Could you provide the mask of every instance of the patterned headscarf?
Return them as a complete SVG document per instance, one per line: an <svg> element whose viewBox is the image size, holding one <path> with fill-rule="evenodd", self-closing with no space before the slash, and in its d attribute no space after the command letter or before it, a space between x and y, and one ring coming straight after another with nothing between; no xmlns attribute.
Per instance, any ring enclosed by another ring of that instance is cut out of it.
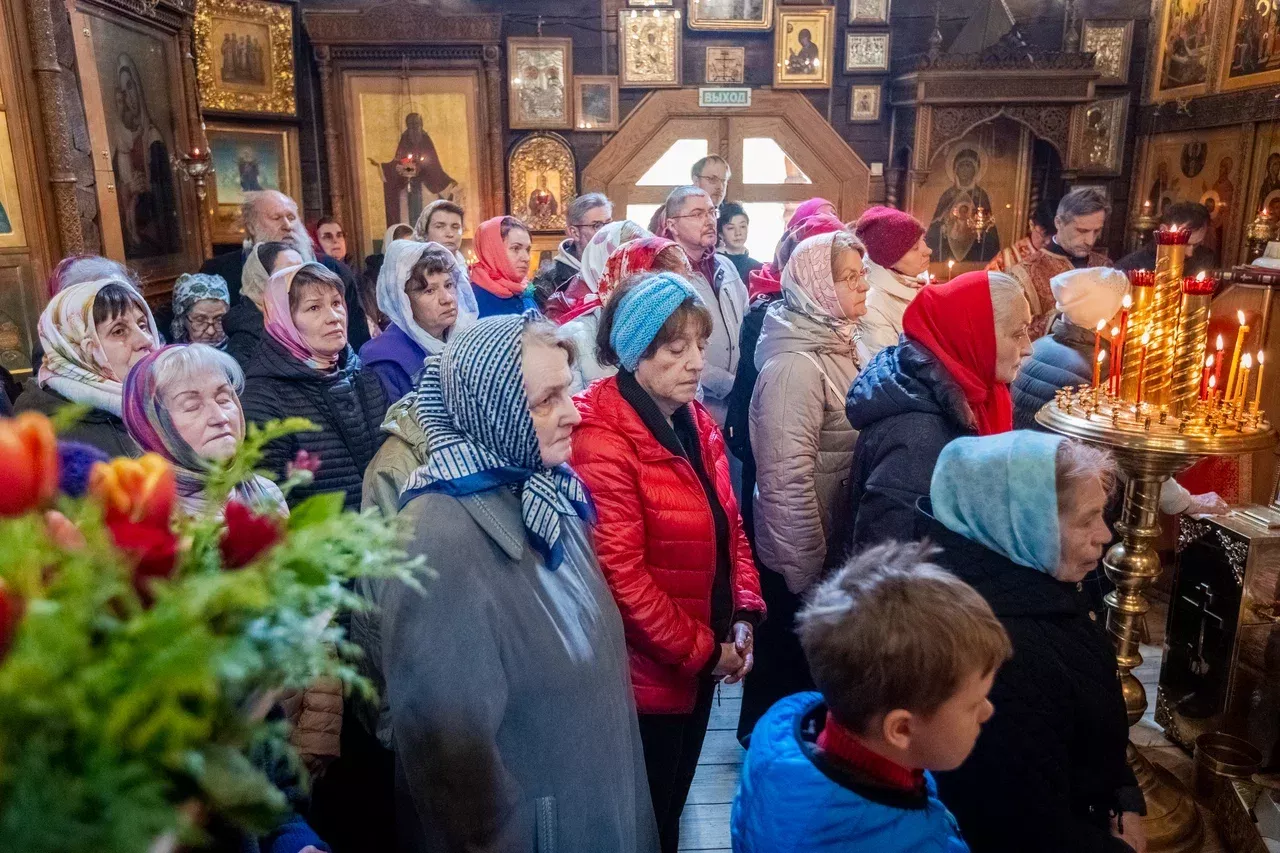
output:
<svg viewBox="0 0 1280 853"><path fill-rule="evenodd" d="M308 366L321 371L329 371L335 368L338 359L322 357L313 351L304 339L294 323L289 303L289 293L296 275L305 270L321 273L326 277L334 275L318 262L309 262L301 265L280 269L269 278L264 297L264 327L267 334L279 343L293 356Z"/></svg>
<svg viewBox="0 0 1280 853"><path fill-rule="evenodd" d="M218 300L230 306L229 290L226 281L222 276L214 274L197 273L180 275L173 285L172 299L173 319L171 323L171 340L184 343L190 340L187 316L193 306L201 300ZM225 332L222 339L225 340Z"/></svg>
<svg viewBox="0 0 1280 853"><path fill-rule="evenodd" d="M793 225L785 232L777 247L773 261L749 274L749 297L753 301L762 296L770 296L781 292L782 281L781 277L792 254L800 243L812 236L846 230L844 224L834 216L820 213L801 219L798 211L792 220Z"/></svg>
<svg viewBox="0 0 1280 853"><path fill-rule="evenodd" d="M832 247L835 237L833 232L812 237L802 242L791 256L783 273L782 290L786 307L792 311L840 332L847 337L852 337L855 323L843 317L832 269Z"/></svg>
<svg viewBox="0 0 1280 853"><path fill-rule="evenodd" d="M262 243L257 243L248 251L242 271L241 295L255 304L259 309L263 311L263 297L270 274L260 259L258 253Z"/></svg>
<svg viewBox="0 0 1280 853"><path fill-rule="evenodd" d="M624 244L611 254L606 264L605 271L599 282L597 292L588 296L562 318L562 324L602 307L608 297L622 281L633 275L654 271L657 257L663 250L678 245L665 237L647 236ZM683 268L677 272L687 279L692 279L693 273L684 251L674 252L679 258Z"/></svg>
<svg viewBox="0 0 1280 853"><path fill-rule="evenodd" d="M429 252L437 256L448 269L455 285L455 292L458 305L458 315L450 334L455 333L474 324L478 316L478 309L473 291L464 271L458 267L453 254L445 247L437 243L412 240L396 240L389 245L377 281L377 305L382 313L429 354L438 354L443 348L445 342L432 336L414 321L411 303L405 288L415 265Z"/></svg>
<svg viewBox="0 0 1280 853"><path fill-rule="evenodd" d="M41 315L38 326L39 336L44 355L38 374L39 387L51 389L66 398L120 416L122 407L123 378L116 376L109 364L93 318L94 302L99 292L108 285L115 284L126 289L145 316L152 341L159 344L160 336L151 312L144 298L128 281L117 277L67 286L53 297Z"/></svg>
<svg viewBox="0 0 1280 853"><path fill-rule="evenodd" d="M609 257L621 246L634 240L651 236L647 229L632 220L622 220L607 224L599 229L582 252L580 274L583 281L593 293L599 289L599 282L605 273Z"/></svg>
<svg viewBox="0 0 1280 853"><path fill-rule="evenodd" d="M202 344L169 345L152 352L134 365L124 383L122 416L129 433L145 451L159 454L174 466L179 501L185 514L193 516L203 514L208 507L203 496L204 476L209 466L180 435L173 422L159 385L161 363L188 347L208 349L211 362L219 362L217 351ZM275 484L261 476L251 475L250 479L238 484L233 491L232 498L259 512L267 510L288 513L283 496ZM228 381L238 391L243 379L232 361L226 373ZM238 397L236 401L239 414L239 432L243 435L245 424ZM230 356L221 353L221 358L230 360Z"/></svg>
<svg viewBox="0 0 1280 853"><path fill-rule="evenodd" d="M453 337L440 355L428 358L415 395L414 416L426 435L429 452L426 462L409 477L399 498L402 507L419 494L437 492L458 497L480 493L506 484L520 487L523 520L529 540L553 571L563 559L561 517L575 516L590 521L595 518L584 485L567 466L544 467L524 385L522 339L526 325L540 316L531 311L522 316L506 315L487 318Z"/></svg>

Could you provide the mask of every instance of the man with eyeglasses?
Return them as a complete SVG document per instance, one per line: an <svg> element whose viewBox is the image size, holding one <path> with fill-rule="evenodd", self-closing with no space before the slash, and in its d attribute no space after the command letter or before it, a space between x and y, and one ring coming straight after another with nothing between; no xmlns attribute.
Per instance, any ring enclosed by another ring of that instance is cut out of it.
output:
<svg viewBox="0 0 1280 853"><path fill-rule="evenodd" d="M726 198L731 177L731 170L727 160L716 154L712 154L695 162L692 167L691 174L693 185L703 189L708 195L716 207L720 206Z"/></svg>
<svg viewBox="0 0 1280 853"><path fill-rule="evenodd" d="M612 222L612 203L603 193L588 193L578 197L568 205L566 212L566 239L562 241L556 256L552 276L556 290L563 288L571 278L579 273L582 252L599 229Z"/></svg>
<svg viewBox="0 0 1280 853"><path fill-rule="evenodd" d="M674 188L664 206L666 235L683 249L694 272L691 283L711 314L713 328L705 352L706 365L701 380L704 404L719 424L723 427L727 410L727 399L734 383L740 352L740 329L748 300L746 288L732 262L715 251L718 241L718 209L707 192L696 185Z"/></svg>

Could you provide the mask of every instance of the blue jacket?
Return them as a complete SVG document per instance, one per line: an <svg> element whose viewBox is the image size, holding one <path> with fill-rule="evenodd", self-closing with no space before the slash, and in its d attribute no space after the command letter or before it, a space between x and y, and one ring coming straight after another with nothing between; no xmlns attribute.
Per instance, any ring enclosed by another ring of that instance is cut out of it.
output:
<svg viewBox="0 0 1280 853"><path fill-rule="evenodd" d="M359 355L366 369L370 370L377 376L389 405L394 403L414 389L414 378L422 369L426 354L422 347L395 324L391 324L381 335L367 342L360 348Z"/></svg>
<svg viewBox="0 0 1280 853"><path fill-rule="evenodd" d="M860 548L889 539L914 540L917 523L915 501L928 495L934 466L943 447L955 438L976 433L976 421L961 389L931 352L905 337L899 345L881 350L857 378L846 397L846 414L852 426L860 431L850 472L850 506L854 516L851 546Z"/></svg>
<svg viewBox="0 0 1280 853"><path fill-rule="evenodd" d="M800 693L781 700L758 722L753 734L731 816L732 846L737 853L969 853L954 819L937 797L933 778L926 773L926 792L918 795L877 786L815 749L817 735L827 710L820 693Z"/></svg>
<svg viewBox="0 0 1280 853"><path fill-rule="evenodd" d="M498 297L478 285L473 288L476 299L480 318L498 315L511 314L522 314L528 309L537 307L533 300L522 295L509 297Z"/></svg>
<svg viewBox="0 0 1280 853"><path fill-rule="evenodd" d="M1094 332L1070 322L1060 314L1051 327L1049 334L1035 341L1030 355L1025 358L1010 389L1014 407L1014 429L1040 429L1035 421L1035 413L1053 398L1057 390L1091 382L1094 339ZM1109 346L1104 341L1104 349L1109 350Z"/></svg>

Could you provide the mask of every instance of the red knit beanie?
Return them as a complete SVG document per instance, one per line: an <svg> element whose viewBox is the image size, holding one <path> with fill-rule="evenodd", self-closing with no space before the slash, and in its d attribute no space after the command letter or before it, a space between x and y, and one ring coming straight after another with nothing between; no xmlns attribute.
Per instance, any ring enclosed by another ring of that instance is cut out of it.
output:
<svg viewBox="0 0 1280 853"><path fill-rule="evenodd" d="M901 260L915 245L924 233L924 227L910 214L885 206L873 206L865 211L855 225L856 235L864 244L871 259L880 266L890 268Z"/></svg>

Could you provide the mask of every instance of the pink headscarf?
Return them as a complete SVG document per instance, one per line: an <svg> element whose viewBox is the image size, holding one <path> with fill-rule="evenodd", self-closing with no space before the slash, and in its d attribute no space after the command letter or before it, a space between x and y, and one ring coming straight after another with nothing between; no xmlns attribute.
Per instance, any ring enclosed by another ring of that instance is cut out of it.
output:
<svg viewBox="0 0 1280 853"><path fill-rule="evenodd" d="M279 270L269 278L263 296L264 325L266 333L283 346L293 357L315 369L325 371L331 370L337 365L338 357L322 357L309 347L294 323L289 304L289 295L292 284L297 274L304 270L321 271L327 276L332 274L323 266L315 261Z"/></svg>
<svg viewBox="0 0 1280 853"><path fill-rule="evenodd" d="M831 207L830 215L836 216L836 206L828 200L814 197L801 203L796 209L787 226L787 230L790 231L803 221L820 213L824 207Z"/></svg>
<svg viewBox="0 0 1280 853"><path fill-rule="evenodd" d="M485 221L476 230L474 244L477 260L470 268L470 275L473 285L478 286L496 297L507 298L518 296L524 292L526 286L511 263L501 232L502 220L506 217L498 216Z"/></svg>

